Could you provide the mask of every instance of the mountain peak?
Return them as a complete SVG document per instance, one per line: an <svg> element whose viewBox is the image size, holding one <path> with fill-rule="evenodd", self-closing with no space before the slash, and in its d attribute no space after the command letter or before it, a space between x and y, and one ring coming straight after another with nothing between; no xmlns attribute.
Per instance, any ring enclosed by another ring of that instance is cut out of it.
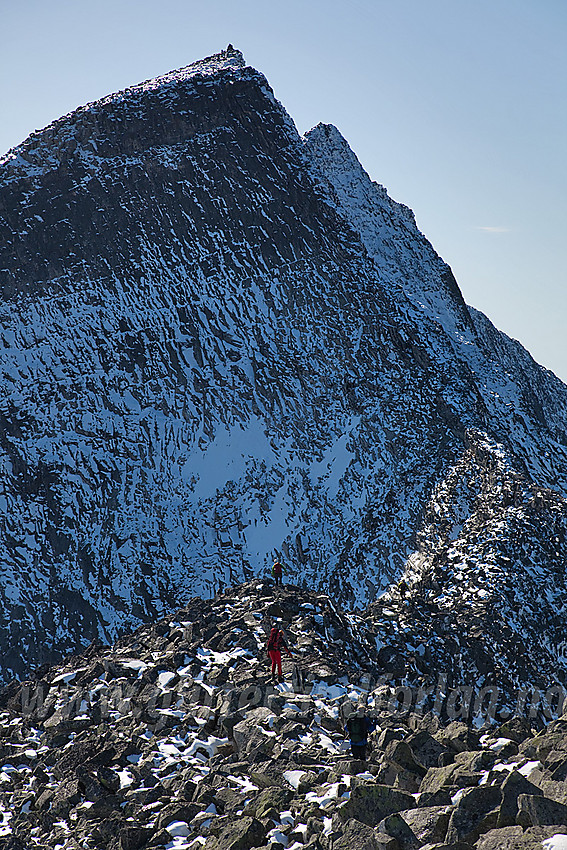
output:
<svg viewBox="0 0 567 850"><path fill-rule="evenodd" d="M109 94L97 100L78 107L70 113L57 119L46 127L33 133L21 143L0 157L0 167L7 167L11 176L21 176L36 177L45 170L60 164L60 157L53 157L53 151L46 148L63 145L65 158L74 152L78 142L80 147L85 142L91 145L93 132L104 140L104 133L108 133L108 122L114 111L128 120L130 127L121 131L125 137L137 135L132 122L144 122L150 125L157 123L148 119L148 105L153 110L164 107L179 111L184 109L180 100L193 95L192 82L196 85L203 84L247 70L246 76L260 81L260 85L267 86L265 77L253 68L247 67L242 53L230 44L225 50L185 66ZM77 133L77 125L86 125L90 125ZM99 133L99 122L103 123L103 134ZM100 142L96 139L95 151ZM70 142L72 136L77 140Z"/></svg>
<svg viewBox="0 0 567 850"><path fill-rule="evenodd" d="M530 623L546 623L546 669L564 671L564 564L567 559L567 389L537 367L517 346L467 309L449 269L416 225L411 212L373 182L335 127L321 124L302 140L264 78L231 46L213 56L83 107L27 140L0 168L0 385L0 577L0 635L3 675L24 675L30 663L48 661L99 636L107 640L194 594L204 595L262 574L277 553L296 584L324 589L340 602L365 606L400 579L423 588L424 638L435 609L444 623L448 598L491 624L483 599L500 611L510 575L538 601L526 616L528 593L509 604L506 627L525 645ZM555 597L534 594L536 584L558 588Z"/></svg>

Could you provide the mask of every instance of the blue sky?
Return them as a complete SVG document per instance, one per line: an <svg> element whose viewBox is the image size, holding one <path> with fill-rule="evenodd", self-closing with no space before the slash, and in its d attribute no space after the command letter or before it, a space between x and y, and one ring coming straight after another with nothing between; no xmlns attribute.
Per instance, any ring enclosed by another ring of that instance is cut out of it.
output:
<svg viewBox="0 0 567 850"><path fill-rule="evenodd" d="M0 154L19 143L30 133L80 105L221 50L230 42L242 50L248 63L263 71L302 133L320 121L336 124L374 180L386 186L391 196L413 208L422 231L452 268L467 302L486 313L499 328L522 342L537 360L567 382L567 219L565 199L567 195L567 3L563 0L307 0L233 0L99 0L95 3L79 0L0 0L3 33L0 39Z"/></svg>

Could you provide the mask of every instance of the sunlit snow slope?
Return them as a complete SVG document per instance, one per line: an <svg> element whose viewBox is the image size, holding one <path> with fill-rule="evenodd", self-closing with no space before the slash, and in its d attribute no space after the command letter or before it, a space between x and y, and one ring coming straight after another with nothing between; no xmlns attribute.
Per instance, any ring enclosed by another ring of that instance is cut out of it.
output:
<svg viewBox="0 0 567 850"><path fill-rule="evenodd" d="M343 603L371 602L409 567L411 575L421 575L437 545L428 516L433 499L466 455L472 465L491 454L525 485L554 489L563 523L567 485L567 388L464 302L451 272L417 228L412 213L370 180L335 127L319 125L302 139L262 75L233 49L81 108L31 137L0 160L0 218L1 518L0 640L5 672L21 674L27 665L116 632L184 600L265 571L277 551L296 583L329 588ZM461 528L483 499L499 501L481 474L470 473L471 489L438 503L448 528ZM566 555L563 539L541 564L555 575Z"/></svg>

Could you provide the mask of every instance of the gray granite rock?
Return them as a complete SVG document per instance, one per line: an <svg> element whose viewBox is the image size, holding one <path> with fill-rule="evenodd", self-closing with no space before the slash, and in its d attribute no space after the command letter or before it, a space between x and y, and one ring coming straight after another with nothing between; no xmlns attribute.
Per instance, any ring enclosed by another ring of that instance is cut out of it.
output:
<svg viewBox="0 0 567 850"><path fill-rule="evenodd" d="M567 805L546 798L542 796L538 796L527 794L520 794L517 801L518 805L518 810L516 822L523 827L554 825L562 826L567 825Z"/></svg>
<svg viewBox="0 0 567 850"><path fill-rule="evenodd" d="M373 827L377 826L383 819L389 815L415 806L415 799L411 795L380 784L363 783L352 788L348 802L340 810L341 816L345 819L353 818Z"/></svg>

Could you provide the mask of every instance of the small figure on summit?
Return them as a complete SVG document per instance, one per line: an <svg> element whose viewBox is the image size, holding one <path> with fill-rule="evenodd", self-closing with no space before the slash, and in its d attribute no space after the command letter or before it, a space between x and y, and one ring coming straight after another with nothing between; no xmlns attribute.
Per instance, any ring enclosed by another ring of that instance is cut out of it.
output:
<svg viewBox="0 0 567 850"><path fill-rule="evenodd" d="M267 644L267 653L271 661L271 671L272 681L276 681L276 664L277 666L279 682L283 681L281 654L282 645L285 649L291 658L292 654L286 642L283 631L276 625L271 629Z"/></svg>
<svg viewBox="0 0 567 850"><path fill-rule="evenodd" d="M363 706L359 706L356 712L351 714L347 719L345 732L349 734L351 753L354 759L366 761L366 750L368 743L368 735L375 730L377 726L377 722L366 715L365 710Z"/></svg>
<svg viewBox="0 0 567 850"><path fill-rule="evenodd" d="M273 564L272 569L272 574L274 578L276 586L283 586L283 575L284 569L278 557L276 557Z"/></svg>
<svg viewBox="0 0 567 850"><path fill-rule="evenodd" d="M282 586L283 567L281 563L277 557L276 557L273 564L272 569L272 574L275 580L275 586Z"/></svg>

